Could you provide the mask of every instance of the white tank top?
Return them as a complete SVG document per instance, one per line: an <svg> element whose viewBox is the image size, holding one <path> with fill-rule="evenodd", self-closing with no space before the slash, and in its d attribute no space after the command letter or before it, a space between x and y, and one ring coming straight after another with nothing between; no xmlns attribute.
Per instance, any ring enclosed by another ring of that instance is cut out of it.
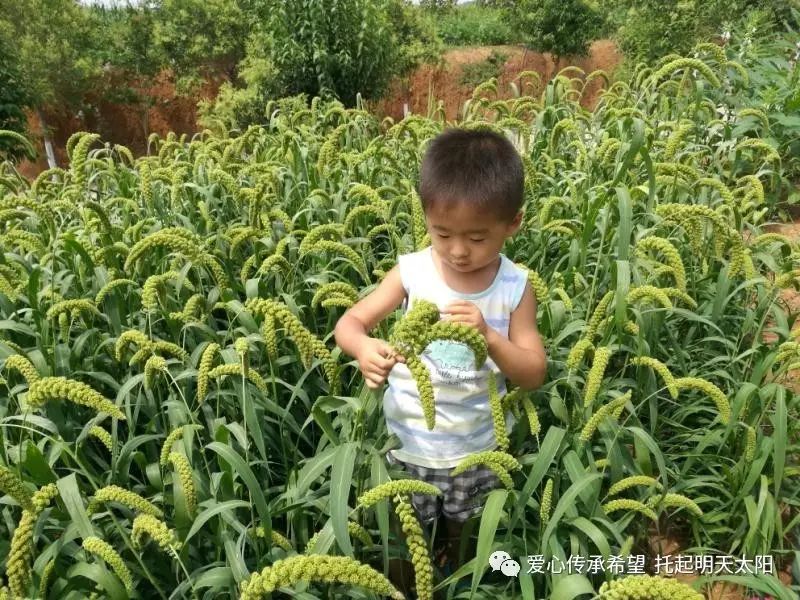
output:
<svg viewBox="0 0 800 600"><path fill-rule="evenodd" d="M471 454L497 448L488 396L488 372L494 370L499 394L506 392L505 377L489 356L481 369L476 369L472 351L464 344L445 341L433 341L422 353L421 360L428 367L433 385L436 411L435 426L432 431L427 428L415 383L406 364L396 363L388 377L388 386L384 394L383 407L388 430L399 438L404 446L391 452L396 459L413 464L433 468L451 468ZM462 299L472 302L479 308L487 325L507 339L511 313L519 305L527 279L527 271L518 267L501 253L501 263L493 283L484 291L470 294L458 292L448 287L441 278L433 262L431 246L422 251L398 256L400 275L407 297L403 304L404 313L418 298L433 302L442 310L453 300ZM514 424L513 415L506 414L508 428Z"/></svg>

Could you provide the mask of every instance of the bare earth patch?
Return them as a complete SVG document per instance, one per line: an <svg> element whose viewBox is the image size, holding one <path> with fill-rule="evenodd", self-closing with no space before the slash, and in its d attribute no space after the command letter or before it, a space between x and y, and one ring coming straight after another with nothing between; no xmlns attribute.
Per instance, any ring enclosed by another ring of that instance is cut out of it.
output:
<svg viewBox="0 0 800 600"><path fill-rule="evenodd" d="M215 96L224 78L220 75L207 79L194 96L177 96L170 72L164 71L151 80L140 84L124 81L117 82L120 86L130 85L153 100L147 111L147 131L142 107L130 104L93 101L96 110L86 115L55 113L46 115L52 134L57 162L61 166L68 164L65 149L66 141L72 133L83 130L101 133L104 141L128 146L136 156L146 153L147 134L154 132L165 138L169 131L191 134L199 130L196 124L198 100ZM471 89L459 83L464 66L486 60L494 49L508 56L499 79L499 98L511 97L509 85L522 70L534 70L540 74L543 85L558 71L551 54L533 52L517 46L485 46L446 51L440 66L423 65L405 79L393 82L384 100L368 103L371 110L381 118L388 115L397 120L404 118L404 104L414 113L427 114L429 91L435 100L443 100L448 120L455 119L465 100L470 97ZM588 73L596 69L602 69L610 73L623 58L612 40L597 40L592 45L587 57L562 58L559 68L575 64ZM35 114L29 113L28 128L35 136L39 157L36 162L23 161L18 168L26 177L33 178L47 167L41 135L41 125ZM601 79L596 79L587 86L582 104L590 109L596 103L602 84ZM524 93L531 94L531 88L527 86ZM540 85L533 93L541 93Z"/></svg>
<svg viewBox="0 0 800 600"><path fill-rule="evenodd" d="M433 97L433 105L442 100L447 120L455 120L459 115L465 101L470 98L472 89L467 85L460 84L464 66L486 60L494 50L508 56L498 80L498 98L509 98L513 96L509 84L523 71L534 70L542 77L542 84L534 90L534 94L541 94L542 87L561 69L570 65L578 66L587 73L600 69L610 74L623 58L613 40L598 40L593 43L586 57L563 57L557 66L551 54L530 51L520 46L488 46L449 50L444 54L442 66L423 65L405 80L394 82L386 98L370 106L379 116L389 116L396 120L403 119L405 104L412 113L426 115L428 110L429 98ZM601 79L594 79L586 88L582 105L590 109L594 107L603 84ZM531 94L531 88L527 86L524 93Z"/></svg>

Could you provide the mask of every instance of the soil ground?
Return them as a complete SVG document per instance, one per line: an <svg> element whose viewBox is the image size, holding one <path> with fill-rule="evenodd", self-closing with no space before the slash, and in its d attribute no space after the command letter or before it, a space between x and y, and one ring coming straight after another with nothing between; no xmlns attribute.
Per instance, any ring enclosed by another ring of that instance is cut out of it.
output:
<svg viewBox="0 0 800 600"><path fill-rule="evenodd" d="M410 112L418 114L427 114L429 98L432 94L435 101L443 100L447 120L456 120L465 101L470 98L472 87L460 83L465 66L485 61L495 51L508 57L498 78L498 98L513 97L509 84L523 71L532 70L540 74L543 83L534 92L538 92L560 69L570 65L578 66L587 73L600 69L610 74L623 58L612 40L598 40L592 44L586 57L560 58L557 68L555 58L549 53L533 52L519 46L490 46L453 49L444 54L442 66L423 65L404 81L394 81L387 98L374 104L374 109L377 114L391 117L396 120L403 119L405 104ZM582 104L589 109L594 107L602 85L602 80L596 79L589 84L584 92ZM531 93L528 87L525 93Z"/></svg>
<svg viewBox="0 0 800 600"><path fill-rule="evenodd" d="M154 132L164 137L170 132L191 134L197 131L197 101L215 96L222 79L208 80L193 97L177 95L169 72L164 72L148 83L136 87L142 94L151 98L151 105L147 110L147 125L145 129L145 109L137 105L97 101L91 114L79 115L52 112L45 115L52 132L57 162L62 167L68 163L64 146L70 135L81 130L99 132L104 141L127 146L136 156L146 154L147 135ZM498 80L499 98L511 97L510 83L521 71L534 70L540 74L543 86L557 71L555 61L550 54L529 51L517 46L485 46L450 50L445 53L440 66L423 65L405 79L393 82L384 100L369 103L372 110L380 118L391 116L395 121L403 118L405 104L412 113L427 114L429 90L435 99L443 101L448 121L455 119L459 109L472 92L470 86L459 84L465 65L483 62L495 50L508 56ZM596 69L603 69L610 73L621 60L621 55L611 40L600 40L593 43L586 57L562 58L559 62L560 69L572 64L582 68L587 74ZM41 124L35 114L28 114L29 129L37 139L38 161L23 161L19 168L24 175L32 178L47 167L41 135ZM589 108L594 106L602 84L601 79L594 79L585 90L583 105ZM112 85L131 84L122 81ZM532 93L529 86L524 93Z"/></svg>
<svg viewBox="0 0 800 600"><path fill-rule="evenodd" d="M223 81L208 79L192 97L178 95L169 72L163 72L146 84L134 85L129 82L116 82L120 85L130 85L151 101L148 109L137 105L94 100L94 109L84 116L62 112L49 112L44 116L51 131L56 161L61 168L69 164L65 148L68 137L77 131L90 131L100 133L104 142L127 146L136 157L147 153L147 138L152 132L164 137L171 131L179 135L186 133L189 137L199 129L196 124L198 100L214 97ZM46 158L42 138L41 122L36 114L28 112L28 128L35 138L39 157L35 162L22 161L18 167L19 171L31 179L47 167Z"/></svg>

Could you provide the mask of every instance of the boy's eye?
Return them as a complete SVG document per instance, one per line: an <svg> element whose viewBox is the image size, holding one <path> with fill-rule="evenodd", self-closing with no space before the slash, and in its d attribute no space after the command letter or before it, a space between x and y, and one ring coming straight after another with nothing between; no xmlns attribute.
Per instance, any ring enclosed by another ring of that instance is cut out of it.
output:
<svg viewBox="0 0 800 600"><path fill-rule="evenodd" d="M471 241L476 242L481 242L486 240L484 239L471 239Z"/></svg>
<svg viewBox="0 0 800 600"><path fill-rule="evenodd" d="M438 234L440 238L444 238L445 239L450 237L448 235L440 234L442 233Z"/></svg>

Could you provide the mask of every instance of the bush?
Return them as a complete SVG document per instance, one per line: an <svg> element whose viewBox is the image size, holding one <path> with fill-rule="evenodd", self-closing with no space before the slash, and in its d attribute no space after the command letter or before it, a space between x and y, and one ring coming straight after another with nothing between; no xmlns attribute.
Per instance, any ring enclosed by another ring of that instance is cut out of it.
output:
<svg viewBox="0 0 800 600"><path fill-rule="evenodd" d="M695 43L714 34L721 34L723 29L729 29L734 21L750 11L757 9L769 14L774 23L792 22L791 4L800 8L800 4L795 0L715 0L708 2L677 0L614 0L608 4L612 14L619 14L621 8L628 8L617 34L619 45L628 60L635 62L651 62L669 53L687 53ZM724 15L725 19L721 20L719 15Z"/></svg>
<svg viewBox="0 0 800 600"><path fill-rule="evenodd" d="M443 44L437 32L433 19L423 10L411 4L406 0L388 0L386 7L392 30L396 39L394 43L398 53L397 57L396 72L397 76L405 76L421 64L426 63L434 63L440 60L443 50Z"/></svg>
<svg viewBox="0 0 800 600"><path fill-rule="evenodd" d="M360 92L364 98L376 98L384 91L392 76L403 76L423 62L434 62L440 58L443 47L432 24L422 10L402 0L388 0L382 5L361 0L338 1L337 11L329 11L329 2L292 0L273 13L272 19L255 28L246 45L245 58L238 64L238 80L244 87L225 82L214 100L199 102L199 125L213 129L244 129L247 125L266 122L268 118L264 111L269 99L301 94L335 96L347 105L354 106L356 94ZM314 9L304 13L298 9L299 4L313 5ZM296 30L303 32L294 38L290 34ZM336 20L327 18L328 13L336 14Z"/></svg>
<svg viewBox="0 0 800 600"><path fill-rule="evenodd" d="M438 20L437 29L439 35L444 43L449 46L482 45L497 45L513 43L517 40L513 32L507 17L507 11L503 9L470 5L461 7L445 14Z"/></svg>
<svg viewBox="0 0 800 600"><path fill-rule="evenodd" d="M464 65L459 83L473 88L493 77L498 77L502 73L503 67L508 58L508 55L493 50L488 58L480 62Z"/></svg>
<svg viewBox="0 0 800 600"><path fill-rule="evenodd" d="M276 72L275 84L281 95L303 93L310 95L336 95L346 106L353 106L358 92L366 98L376 98L384 91L397 66L398 57L384 3L361 0L287 0L277 6L270 24L273 41L271 57Z"/></svg>
<svg viewBox="0 0 800 600"><path fill-rule="evenodd" d="M264 110L270 94L274 92L275 68L269 57L272 42L269 35L261 31L255 31L247 41L245 58L238 64L238 78L245 83L244 87L236 87L227 81L220 88L216 98L209 100L201 100L198 105L198 124L202 127L212 129L243 129L250 124L264 122L268 118Z"/></svg>
<svg viewBox="0 0 800 600"><path fill-rule="evenodd" d="M637 0L629 9L625 23L620 28L618 34L620 47L625 55L632 60L650 62L670 52L682 54L688 52L695 40L698 23L698 16L693 6L689 9L686 4L675 0Z"/></svg>
<svg viewBox="0 0 800 600"><path fill-rule="evenodd" d="M520 0L509 14L516 31L526 44L539 51L548 51L559 57L567 55L586 55L590 41L595 40L604 20L599 11L581 0Z"/></svg>

